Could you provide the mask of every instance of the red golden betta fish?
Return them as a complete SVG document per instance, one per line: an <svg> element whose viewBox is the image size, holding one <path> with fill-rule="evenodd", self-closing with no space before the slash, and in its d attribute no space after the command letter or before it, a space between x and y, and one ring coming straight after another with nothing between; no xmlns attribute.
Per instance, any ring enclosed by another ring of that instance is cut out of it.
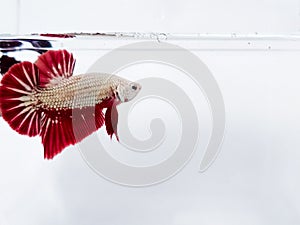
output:
<svg viewBox="0 0 300 225"><path fill-rule="evenodd" d="M73 145L79 142L101 127L105 123L107 133L112 139L113 133L118 140L117 130L118 114L116 107L120 103L129 101L135 97L141 89L140 85L117 76L109 74L96 73L84 74L72 77L75 61L72 54L65 50L50 50L40 56L35 63L27 62L18 63L11 67L3 77L0 84L0 107L4 120L18 133L32 137L37 135L41 136L44 147L44 158L51 159L69 145ZM105 116L101 111L106 108Z"/></svg>

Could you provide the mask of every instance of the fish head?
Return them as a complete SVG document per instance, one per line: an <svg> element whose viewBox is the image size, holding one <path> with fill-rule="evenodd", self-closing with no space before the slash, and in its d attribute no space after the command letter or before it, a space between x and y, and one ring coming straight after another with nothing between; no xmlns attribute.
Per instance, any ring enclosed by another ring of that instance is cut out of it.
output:
<svg viewBox="0 0 300 225"><path fill-rule="evenodd" d="M116 97L118 98L120 102L127 102L133 99L138 94L141 89L141 85L135 82L123 82L125 83L121 83L117 86Z"/></svg>

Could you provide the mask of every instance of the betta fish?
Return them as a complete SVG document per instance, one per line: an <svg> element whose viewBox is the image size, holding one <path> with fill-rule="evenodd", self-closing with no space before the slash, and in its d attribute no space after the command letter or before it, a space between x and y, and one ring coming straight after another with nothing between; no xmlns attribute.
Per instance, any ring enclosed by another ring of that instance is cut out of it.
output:
<svg viewBox="0 0 300 225"><path fill-rule="evenodd" d="M76 144L97 130L105 124L107 133L112 138L113 134L119 140L117 131L118 117L117 105L131 100L137 95L141 88L140 84L124 79L115 75L99 73L91 73L72 76L75 64L75 60L72 54L65 50L51 50L39 56L35 63L25 61L14 65L6 72L1 81L0 86L0 109L3 118L10 126L14 130L23 135L27 135L31 137L39 135L41 137L44 148L44 159L51 159L62 151L67 146ZM106 110L104 115L103 110Z"/></svg>

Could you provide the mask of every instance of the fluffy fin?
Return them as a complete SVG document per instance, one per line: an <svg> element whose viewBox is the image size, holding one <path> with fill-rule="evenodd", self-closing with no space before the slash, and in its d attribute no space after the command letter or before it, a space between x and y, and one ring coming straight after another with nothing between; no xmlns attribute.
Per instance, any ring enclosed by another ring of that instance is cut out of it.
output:
<svg viewBox="0 0 300 225"><path fill-rule="evenodd" d="M96 105L96 107L87 107L80 109L72 109L58 111L54 110L48 111L43 115L41 132L42 142L44 146L44 158L51 159L69 145L73 145L81 141L101 127L104 123L104 116L100 105Z"/></svg>
<svg viewBox="0 0 300 225"><path fill-rule="evenodd" d="M38 60L35 63L37 66L40 72L40 86L43 87L47 87L55 85L61 81L63 79L72 76L75 64L75 59L74 59L72 54L65 50L50 50L45 53L39 56Z"/></svg>
<svg viewBox="0 0 300 225"><path fill-rule="evenodd" d="M37 67L33 64L29 62L24 62L13 65L3 77L1 81L0 92L0 104L1 110L0 110L5 121L7 121L11 128L17 131L18 133L30 136L35 136L39 134L40 128L40 119L41 115L39 110L35 107L38 103L34 96L34 94L37 90L39 83L38 74L39 76Z"/></svg>

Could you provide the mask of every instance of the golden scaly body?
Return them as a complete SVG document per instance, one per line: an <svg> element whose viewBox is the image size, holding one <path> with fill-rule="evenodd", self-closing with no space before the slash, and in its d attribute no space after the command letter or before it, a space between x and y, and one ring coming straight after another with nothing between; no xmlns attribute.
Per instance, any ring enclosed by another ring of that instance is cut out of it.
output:
<svg viewBox="0 0 300 225"><path fill-rule="evenodd" d="M116 76L107 74L91 73L93 74L87 74L75 76L62 80L59 84L52 87L41 89L35 94L35 98L38 102L38 107L45 109L67 109L80 108L90 106L96 106L94 105L100 103L104 100L109 98L113 96L117 88L117 85L124 81L120 78Z"/></svg>

